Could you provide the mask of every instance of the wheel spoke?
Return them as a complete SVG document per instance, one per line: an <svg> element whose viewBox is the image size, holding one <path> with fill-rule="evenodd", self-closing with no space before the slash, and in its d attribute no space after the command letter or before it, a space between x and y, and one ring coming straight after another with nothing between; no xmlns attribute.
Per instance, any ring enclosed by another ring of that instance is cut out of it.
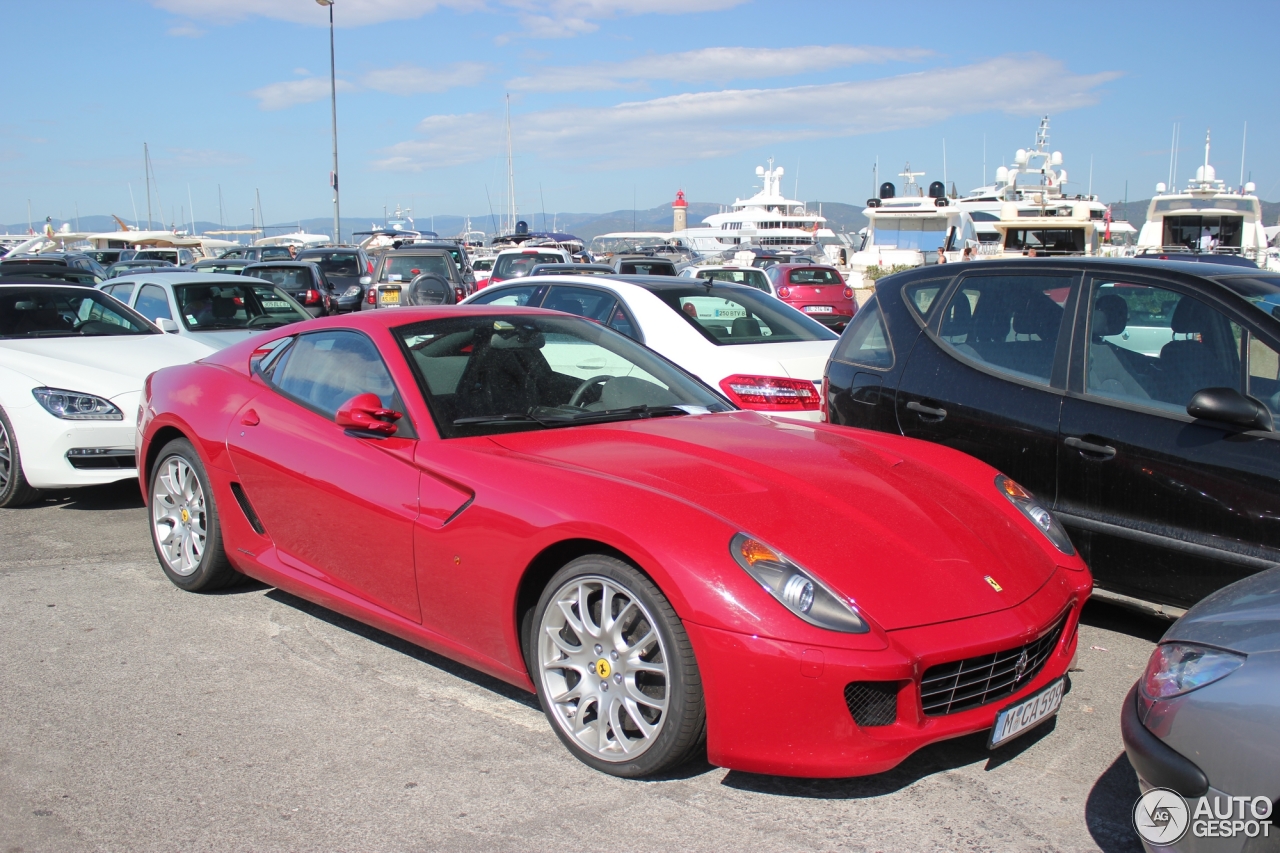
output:
<svg viewBox="0 0 1280 853"><path fill-rule="evenodd" d="M600 638L600 627L592 622L589 607L588 597L589 593L588 586L585 582L578 585L578 613L582 624L587 633L593 638Z"/></svg>
<svg viewBox="0 0 1280 853"><path fill-rule="evenodd" d="M628 716L640 731L644 739L648 740L657 732L657 726L649 723L640 711L635 700L627 699L618 703L626 710Z"/></svg>
<svg viewBox="0 0 1280 853"><path fill-rule="evenodd" d="M635 683L633 679L629 678L624 681L624 684L629 702L642 704L660 711L666 711L666 698L659 699L652 697L642 692Z"/></svg>

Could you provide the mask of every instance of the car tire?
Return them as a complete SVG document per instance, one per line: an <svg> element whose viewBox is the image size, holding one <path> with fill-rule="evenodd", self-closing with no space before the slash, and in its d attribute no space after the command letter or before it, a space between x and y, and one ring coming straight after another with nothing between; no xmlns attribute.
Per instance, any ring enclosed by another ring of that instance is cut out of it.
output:
<svg viewBox="0 0 1280 853"><path fill-rule="evenodd" d="M13 426L4 410L0 407L0 508L15 507L30 503L38 498L40 492L28 484L22 469L20 452Z"/></svg>
<svg viewBox="0 0 1280 853"><path fill-rule="evenodd" d="M566 564L547 584L529 622L525 646L527 662L542 707L558 737L579 760L604 773L625 778L648 777L669 771L686 762L704 746L706 714L701 678L689 638L669 601L649 578L624 561L601 555L586 555ZM603 619L606 601L610 609L610 619ZM584 601L589 618L580 617Z"/></svg>
<svg viewBox="0 0 1280 853"><path fill-rule="evenodd" d="M161 449L148 477L148 502L151 536L162 569L173 584L188 591L205 593L241 583L245 579L231 564L224 549L217 507L205 468L194 447L186 438L172 440Z"/></svg>

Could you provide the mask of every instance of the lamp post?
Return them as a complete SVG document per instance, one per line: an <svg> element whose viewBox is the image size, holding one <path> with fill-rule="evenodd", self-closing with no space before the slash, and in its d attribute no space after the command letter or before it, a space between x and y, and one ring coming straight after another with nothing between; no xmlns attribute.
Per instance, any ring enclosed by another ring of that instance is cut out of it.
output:
<svg viewBox="0 0 1280 853"><path fill-rule="evenodd" d="M334 195L334 244L341 244L339 193L336 103L336 82L334 36L333 0L315 0L318 4L324 7L328 7L330 31L331 87L331 102L333 153L333 168L331 176L331 184Z"/></svg>

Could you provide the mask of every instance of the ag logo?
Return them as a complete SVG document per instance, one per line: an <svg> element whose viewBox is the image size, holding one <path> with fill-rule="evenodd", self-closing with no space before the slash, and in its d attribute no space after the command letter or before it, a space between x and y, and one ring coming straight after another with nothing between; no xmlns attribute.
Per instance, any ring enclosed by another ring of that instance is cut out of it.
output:
<svg viewBox="0 0 1280 853"><path fill-rule="evenodd" d="M1186 803L1180 795L1168 788L1153 788L1137 800L1133 812L1133 824L1140 837L1153 846L1167 846L1177 843L1187 832L1190 816Z"/></svg>
<svg viewBox="0 0 1280 853"><path fill-rule="evenodd" d="M607 679L611 672L611 668L609 662L602 658L597 660L595 667L596 674L603 679Z"/></svg>

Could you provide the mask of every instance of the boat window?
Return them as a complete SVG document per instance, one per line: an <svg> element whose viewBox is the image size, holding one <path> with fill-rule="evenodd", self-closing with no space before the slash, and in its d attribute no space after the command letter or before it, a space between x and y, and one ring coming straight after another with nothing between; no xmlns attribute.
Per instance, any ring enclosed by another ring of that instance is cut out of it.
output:
<svg viewBox="0 0 1280 853"><path fill-rule="evenodd" d="M1006 251L1020 251L1025 253L1034 249L1038 255L1054 255L1083 254L1085 250L1085 237L1083 228L1011 228L1006 232L1005 245Z"/></svg>
<svg viewBox="0 0 1280 853"><path fill-rule="evenodd" d="M943 246L947 230L945 217L923 217L889 216L874 219L874 244L878 247L932 252Z"/></svg>
<svg viewBox="0 0 1280 853"><path fill-rule="evenodd" d="M1240 247L1242 243L1243 217L1233 216L1164 216L1163 221L1163 246L1169 247L1178 246L1201 251L1212 251L1220 247Z"/></svg>
<svg viewBox="0 0 1280 853"><path fill-rule="evenodd" d="M944 345L970 360L1019 379L1045 384L1050 381L1058 338L1064 321L1064 305L1071 290L1072 278L1064 276L1030 276L993 275L989 276L966 276L944 309L939 335Z"/></svg>
<svg viewBox="0 0 1280 853"><path fill-rule="evenodd" d="M1155 202L1154 209L1155 213L1164 213L1182 210L1233 210L1260 216L1260 210L1257 200L1250 198L1226 198L1219 196L1208 198L1192 198L1160 199Z"/></svg>
<svg viewBox="0 0 1280 853"><path fill-rule="evenodd" d="M0 289L0 339L35 337L57 337L144 334L157 333L142 318L114 298L102 292L83 288L65 290L51 287L24 289L6 287Z"/></svg>
<svg viewBox="0 0 1280 853"><path fill-rule="evenodd" d="M878 306L878 300L873 296L859 311L844 332L832 355L833 359L880 369L889 369L893 362L893 355L884 321Z"/></svg>
<svg viewBox="0 0 1280 853"><path fill-rule="evenodd" d="M758 291L741 287L695 285L688 288L664 288L653 293L656 297L692 325L708 340L717 345L727 345L832 340L838 337L835 333L786 304Z"/></svg>

